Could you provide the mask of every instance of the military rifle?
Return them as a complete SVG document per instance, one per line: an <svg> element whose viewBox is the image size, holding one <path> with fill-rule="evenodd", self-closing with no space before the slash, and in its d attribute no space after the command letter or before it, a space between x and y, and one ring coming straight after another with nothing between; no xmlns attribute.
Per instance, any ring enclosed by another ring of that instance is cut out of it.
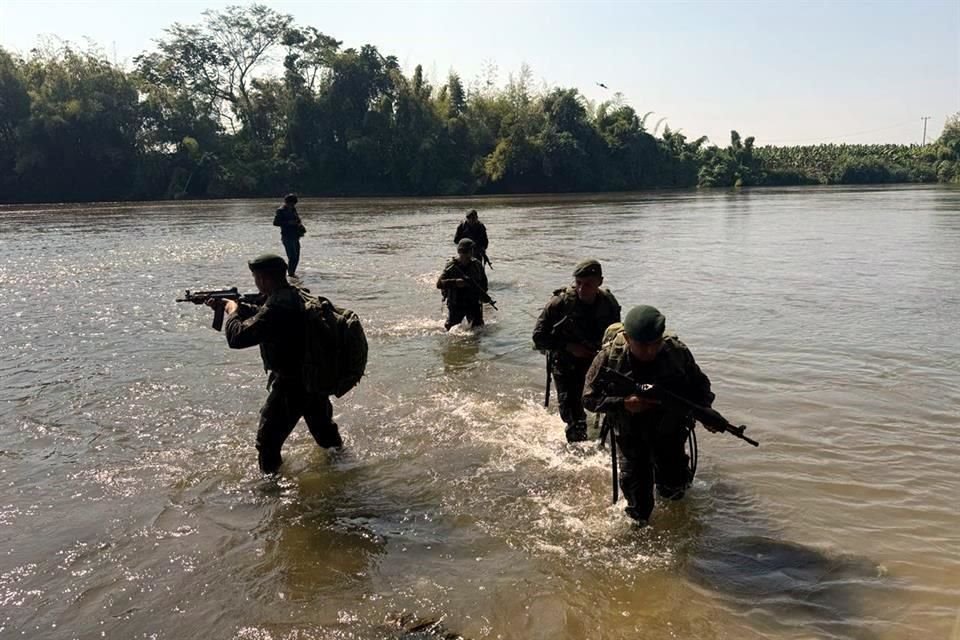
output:
<svg viewBox="0 0 960 640"><path fill-rule="evenodd" d="M558 322L553 325L551 332L555 336L563 338L570 337L569 341L582 344L596 353L600 350L601 346L600 342L585 339L580 329L576 325L572 318L572 314L568 313L561 318Z"/></svg>
<svg viewBox="0 0 960 640"><path fill-rule="evenodd" d="M546 359L546 379L545 390L544 407L549 407L550 396L551 390L551 386L552 376L549 355Z"/></svg>
<svg viewBox="0 0 960 640"><path fill-rule="evenodd" d="M680 405L689 410L692 417L706 426L718 431L723 431L731 434L755 447L760 446L758 442L743 434L747 425L735 426L714 409L699 405L659 385L649 384L639 384L628 376L609 367L602 367L597 378L598 384L612 390L618 395L628 396L634 394L641 396L650 397L663 401Z"/></svg>
<svg viewBox="0 0 960 640"><path fill-rule="evenodd" d="M176 299L176 302L189 302L198 305L205 304L209 300L217 300L221 301L232 300L237 302L253 304L261 302L264 297L260 294L243 294L239 293L237 287L228 289L204 291L194 291L186 290L183 298ZM211 327L217 331L221 331L223 323L225 310L223 304L217 304L214 308L214 315Z"/></svg>
<svg viewBox="0 0 960 640"><path fill-rule="evenodd" d="M489 304L494 310L499 310L496 305L496 301L489 295L487 291L465 273L458 262L454 260L454 265L464 280L480 292L481 295L480 302Z"/></svg>
<svg viewBox="0 0 960 640"><path fill-rule="evenodd" d="M493 269L492 263L487 254L485 250L482 253L482 263L488 266L492 269Z"/></svg>
<svg viewBox="0 0 960 640"><path fill-rule="evenodd" d="M567 314L551 327L551 334L563 337L563 332L568 334L572 339L571 341L583 344L595 352L599 352L600 344L584 340L580 331L570 320L570 314ZM550 352L546 352L546 381L545 388L544 407L548 407L550 398L552 375L550 365Z"/></svg>

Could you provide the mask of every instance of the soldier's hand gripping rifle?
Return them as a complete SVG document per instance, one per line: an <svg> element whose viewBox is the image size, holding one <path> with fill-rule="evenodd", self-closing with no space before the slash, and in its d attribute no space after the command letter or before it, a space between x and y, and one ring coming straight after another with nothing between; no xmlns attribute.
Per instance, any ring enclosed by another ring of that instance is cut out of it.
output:
<svg viewBox="0 0 960 640"><path fill-rule="evenodd" d="M482 253L482 263L488 266L492 269L493 269L492 263L489 258L485 250Z"/></svg>
<svg viewBox="0 0 960 640"><path fill-rule="evenodd" d="M609 367L603 367L597 379L598 383L613 391L612 395L620 395L627 396L635 394L642 397L651 397L667 403L671 403L682 406L689 410L692 417L713 431L729 433L756 447L760 446L758 442L743 434L747 425L735 426L714 409L701 406L681 396L658 385L637 383L629 377Z"/></svg>
<svg viewBox="0 0 960 640"><path fill-rule="evenodd" d="M175 302L188 302L199 305L204 304L211 300L216 300L220 301L233 300L239 302L255 304L261 302L264 297L260 294L243 294L239 293L237 287L229 289L204 291L194 291L186 290L183 298L178 298ZM223 303L222 302L214 306L214 315L212 324L212 328L221 332L225 312Z"/></svg>
<svg viewBox="0 0 960 640"><path fill-rule="evenodd" d="M480 299L481 303L488 303L494 310L499 310L496 305L496 301L488 294L486 290L464 272L460 265L455 262L453 263L460 275L465 281L476 289L480 294Z"/></svg>

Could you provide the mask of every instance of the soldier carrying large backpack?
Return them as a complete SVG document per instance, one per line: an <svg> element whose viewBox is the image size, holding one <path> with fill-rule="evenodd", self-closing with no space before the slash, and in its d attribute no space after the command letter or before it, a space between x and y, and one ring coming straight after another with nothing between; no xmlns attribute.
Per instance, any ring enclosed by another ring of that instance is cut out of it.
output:
<svg viewBox="0 0 960 640"><path fill-rule="evenodd" d="M604 414L605 426L611 430L615 449L619 451L619 484L627 501L626 514L640 525L646 525L654 508L654 489L663 499L682 499L695 471L684 447L694 427L692 404L708 410L714 398L708 377L702 372L691 353L678 338L665 334L665 318L655 307L641 305L630 309L622 324L611 326L604 337L602 349L594 359L586 376L583 397L584 406L591 411ZM697 417L708 430L718 432L726 430L718 421ZM667 395L664 401L660 395L641 393L642 389L658 390ZM684 398L686 403L669 402L669 396Z"/></svg>
<svg viewBox="0 0 960 640"><path fill-rule="evenodd" d="M258 290L265 297L262 304L239 303L233 300L210 300L209 305L223 305L228 316L225 327L228 346L238 349L259 345L264 367L268 374L268 396L261 410L256 442L259 466L263 473L276 473L282 464L281 447L302 416L319 447L342 448L343 442L336 423L332 421L333 411L329 395L341 396L355 386L364 372L367 354L367 343L358 318L353 312L335 307L328 300L311 296L304 290L291 286L286 278L287 264L280 256L267 254L250 261L249 266Z"/></svg>

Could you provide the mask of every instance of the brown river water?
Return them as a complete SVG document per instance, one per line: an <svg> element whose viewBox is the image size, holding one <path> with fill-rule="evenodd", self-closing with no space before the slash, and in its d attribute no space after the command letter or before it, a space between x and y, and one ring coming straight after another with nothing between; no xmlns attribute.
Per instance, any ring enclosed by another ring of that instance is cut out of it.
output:
<svg viewBox="0 0 960 640"><path fill-rule="evenodd" d="M253 287L245 260L264 251L283 251L271 220L277 201L0 206L0 483L0 637L290 640L462 636L466 638L959 639L960 609L960 190L940 187L778 189L499 199L303 200L299 208L307 228L300 271L304 285L359 313L370 341L369 375L334 407L347 447L335 456L317 448L302 424L288 442L279 479L259 475L252 441L266 384L256 350L232 351L211 327L208 309L173 302L187 288ZM542 408L544 362L529 340L535 315L582 257L597 257L621 305L654 304L712 379L717 408L762 443L756 450L729 436L700 432L700 470L686 500L656 507L652 527L638 531L610 500L608 456L593 442L567 446L555 407ZM466 208L478 208L491 236L491 291L500 308L483 329L444 331L436 275L453 252L452 233ZM402 632L396 618L441 621L434 629Z"/></svg>

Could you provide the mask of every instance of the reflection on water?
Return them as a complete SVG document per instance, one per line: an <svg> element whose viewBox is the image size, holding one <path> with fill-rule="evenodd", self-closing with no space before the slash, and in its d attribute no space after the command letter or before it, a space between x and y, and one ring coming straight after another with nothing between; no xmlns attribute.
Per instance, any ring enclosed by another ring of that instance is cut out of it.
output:
<svg viewBox="0 0 960 640"><path fill-rule="evenodd" d="M25 637L429 638L458 634L470 638L856 638L951 637L960 596L955 429L960 422L960 302L955 281L960 259L960 190L913 187L792 189L469 200L306 200L301 277L305 287L359 313L370 341L369 376L333 406L348 448L335 456L318 449L302 426L290 438L280 479L260 478L252 445L265 383L256 350L229 351L204 310L172 301L184 289L252 287L246 259L282 247L268 223L274 205L261 201L0 207L0 314L6 319L0 349L0 456L6 491L0 509L4 545L0 563L0 630ZM551 291L568 283L573 264L590 255L604 262L605 280L623 305L656 304L714 382L718 409L748 424L762 446L755 450L727 436L702 433L699 476L684 502L658 506L652 528L637 530L610 501L609 458L594 442L567 445L555 407L543 409L543 358L530 344L534 318ZM446 331L435 277L452 252L451 233L466 208L478 208L492 236L490 285L501 311L487 310L485 328Z"/></svg>

